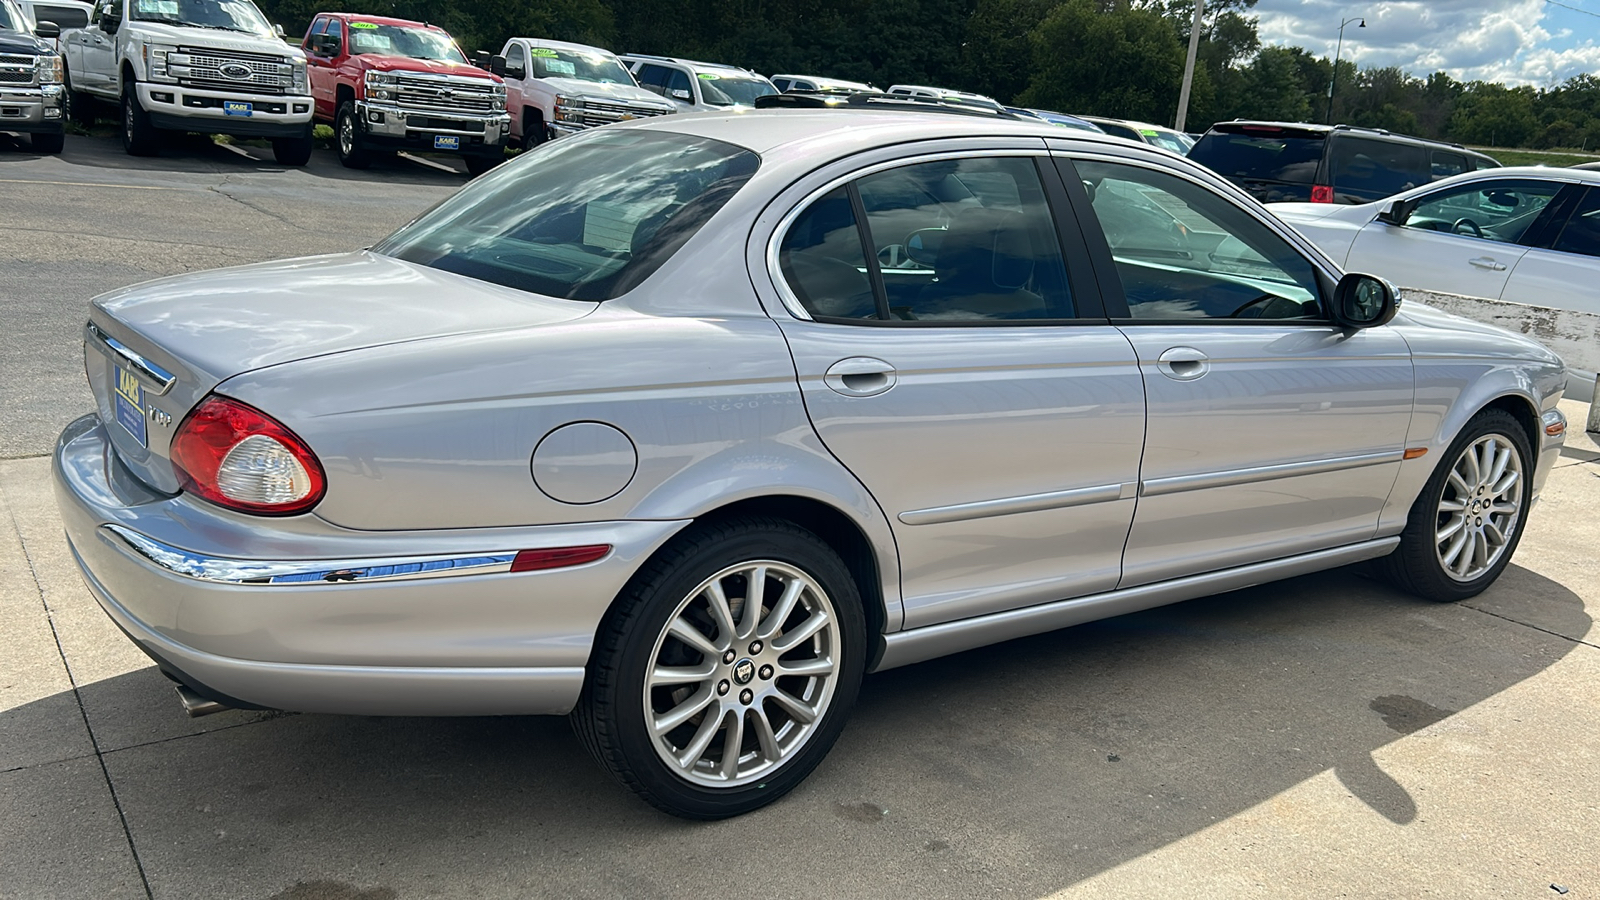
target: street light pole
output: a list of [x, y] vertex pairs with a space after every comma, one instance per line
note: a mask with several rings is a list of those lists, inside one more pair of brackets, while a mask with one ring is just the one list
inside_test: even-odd
[[1363, 15], [1346, 19], [1341, 22], [1332, 75], [1328, 95], [1327, 110], [1325, 116], [1325, 124], [1332, 124], [1331, 115], [1340, 57], [1342, 50], [1342, 34], [1345, 27], [1352, 22], [1359, 22], [1358, 28], [1366, 28]]
[[1190, 35], [1186, 65], [1181, 88], [1175, 124], [1175, 131], [1184, 132], [1197, 58], [1198, 45], [1202, 22], [1203, 8], [1203, 0], [1195, 0], [1195, 13]]

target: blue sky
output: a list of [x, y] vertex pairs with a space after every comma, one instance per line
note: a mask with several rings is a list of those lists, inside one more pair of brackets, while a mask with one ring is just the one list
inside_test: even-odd
[[1296, 46], [1333, 57], [1341, 19], [1365, 15], [1366, 29], [1352, 23], [1345, 28], [1342, 59], [1350, 59], [1362, 67], [1395, 65], [1419, 77], [1441, 69], [1462, 81], [1482, 80], [1547, 87], [1584, 72], [1600, 74], [1600, 0], [1560, 0], [1571, 10], [1546, 0], [1304, 0], [1259, 0], [1254, 12], [1260, 18], [1260, 35], [1265, 44]]

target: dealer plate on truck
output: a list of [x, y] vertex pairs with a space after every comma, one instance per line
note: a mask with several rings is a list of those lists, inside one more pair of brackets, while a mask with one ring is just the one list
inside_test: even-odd
[[142, 386], [132, 373], [120, 366], [113, 364], [113, 396], [114, 412], [117, 422], [135, 438], [140, 446], [147, 446], [146, 417]]
[[249, 102], [239, 101], [230, 101], [224, 100], [223, 107], [226, 116], [236, 116], [249, 117], [253, 115], [253, 104]]
[[434, 137], [433, 148], [437, 150], [460, 150], [460, 136], [454, 136], [438, 135]]

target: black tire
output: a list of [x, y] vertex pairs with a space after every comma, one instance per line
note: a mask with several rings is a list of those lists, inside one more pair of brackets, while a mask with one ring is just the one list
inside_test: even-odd
[[372, 161], [371, 153], [366, 149], [363, 133], [354, 101], [347, 100], [338, 109], [335, 122], [335, 147], [342, 165], [352, 169], [367, 169]]
[[[779, 799], [803, 781], [826, 755], [841, 732], [857, 696], [864, 670], [867, 638], [859, 590], [839, 556], [816, 535], [782, 519], [752, 518], [699, 527], [679, 536], [634, 576], [608, 615], [597, 636], [581, 698], [570, 718], [579, 739], [610, 773], [646, 801], [667, 813], [688, 819], [711, 820], [744, 814]], [[646, 722], [646, 684], [665, 630], [687, 598], [704, 596], [694, 588], [730, 567], [753, 561], [773, 561], [792, 567], [821, 588], [836, 616], [837, 660], [832, 691], [807, 737], [752, 782], [720, 789], [697, 784], [667, 765]], [[755, 666], [741, 658], [733, 669], [744, 667], [742, 685], [777, 687], [782, 675], [771, 676], [771, 666], [761, 665], [760, 684], [750, 678]], [[723, 680], [721, 689], [729, 707], [745, 692], [729, 693]], [[735, 707], [741, 726], [753, 713]], [[754, 654], [759, 651], [746, 646], [735, 652]]]
[[278, 138], [271, 140], [275, 160], [282, 166], [303, 166], [308, 163], [314, 148], [312, 133], [312, 126], [308, 124], [303, 136], [290, 138]]
[[43, 154], [57, 154], [63, 151], [65, 134], [61, 133], [33, 133], [30, 138], [30, 144], [33, 151]]
[[530, 107], [524, 107], [522, 122], [521, 146], [526, 150], [531, 149], [545, 142], [549, 138], [541, 110]]
[[86, 128], [96, 123], [96, 101], [91, 95], [72, 89], [71, 70], [64, 70], [65, 86], [64, 102], [66, 107], [64, 114], [68, 120]]
[[[1401, 542], [1391, 554], [1373, 562], [1376, 573], [1405, 591], [1430, 600], [1450, 603], [1476, 596], [1493, 584], [1511, 560], [1525, 528], [1532, 491], [1532, 479], [1536, 461], [1527, 432], [1514, 416], [1501, 409], [1485, 409], [1473, 417], [1451, 444], [1411, 508]], [[1440, 506], [1452, 471], [1467, 449], [1488, 436], [1496, 436], [1510, 445], [1520, 456], [1519, 507], [1499, 556], [1485, 571], [1465, 581], [1448, 573], [1437, 549], [1436, 534], [1441, 526]]]
[[137, 98], [134, 85], [130, 82], [124, 86], [121, 105], [121, 129], [124, 148], [127, 153], [134, 156], [153, 156], [158, 154], [160, 143], [160, 133], [151, 122], [149, 115], [142, 107]]
[[499, 148], [492, 153], [465, 155], [464, 160], [469, 174], [473, 177], [479, 176], [489, 171], [504, 161], [504, 154]]

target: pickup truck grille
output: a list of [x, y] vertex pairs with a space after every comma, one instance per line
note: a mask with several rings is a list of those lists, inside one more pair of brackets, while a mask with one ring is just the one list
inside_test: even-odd
[[30, 55], [0, 54], [0, 84], [15, 85], [32, 85], [36, 76], [36, 58]]
[[[183, 47], [169, 57], [169, 71], [182, 85], [219, 90], [236, 90], [253, 93], [280, 94], [288, 92], [293, 87], [293, 67], [282, 57], [233, 51]], [[230, 67], [244, 67], [237, 72], [238, 77], [224, 71]]]
[[486, 79], [465, 79], [398, 74], [395, 86], [397, 106], [409, 110], [486, 114], [494, 114], [493, 103], [496, 96], [493, 83]]
[[580, 120], [585, 126], [594, 127], [612, 123], [630, 118], [640, 118], [662, 115], [671, 111], [656, 107], [586, 101], [580, 112]]

